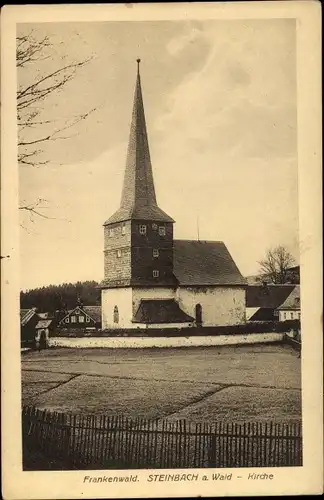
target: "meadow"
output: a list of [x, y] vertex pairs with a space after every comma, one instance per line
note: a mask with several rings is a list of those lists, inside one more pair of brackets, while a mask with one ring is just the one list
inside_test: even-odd
[[301, 418], [301, 360], [291, 346], [283, 344], [253, 345], [199, 348], [149, 349], [81, 349], [53, 348], [38, 352], [32, 351], [22, 353], [22, 404], [33, 405], [37, 408], [82, 415], [121, 415], [132, 418], [163, 418], [170, 420], [185, 419], [190, 422], [208, 422], [225, 421], [240, 422], [251, 421], [298, 422]]

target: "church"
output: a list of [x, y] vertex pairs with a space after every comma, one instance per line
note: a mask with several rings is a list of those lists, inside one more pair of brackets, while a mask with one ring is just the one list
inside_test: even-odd
[[104, 279], [101, 285], [102, 329], [121, 328], [154, 328], [229, 325], [245, 323], [246, 291], [247, 282], [241, 274], [224, 243], [220, 241], [178, 240], [173, 238], [175, 220], [158, 206], [153, 177], [144, 109], [139, 66], [140, 60], [137, 60], [137, 73], [130, 131], [120, 208], [104, 222]]

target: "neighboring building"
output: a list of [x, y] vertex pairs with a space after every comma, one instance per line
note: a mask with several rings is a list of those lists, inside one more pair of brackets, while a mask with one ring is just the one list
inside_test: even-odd
[[73, 329], [77, 328], [84, 329], [95, 329], [101, 328], [101, 306], [81, 306], [77, 305], [74, 309], [68, 311], [68, 313], [62, 318], [58, 324], [58, 326], [62, 328]]
[[[299, 284], [300, 282], [300, 266], [298, 265], [287, 269], [286, 285], [287, 284]], [[256, 275], [247, 276], [246, 278], [249, 285], [254, 285], [261, 284], [265, 282], [269, 284], [273, 284], [271, 279], [269, 277], [265, 276], [260, 276], [260, 274]]]
[[[51, 332], [53, 331], [54, 325], [54, 320], [53, 318], [51, 319], [39, 319], [39, 320], [36, 325], [35, 328], [36, 333], [35, 338], [36, 347], [41, 348], [39, 349], [46, 348], [48, 345], [49, 337]], [[41, 317], [41, 315], [42, 314], [42, 316], [48, 316], [48, 313], [43, 313], [41, 313], [37, 316]]]
[[279, 314], [278, 309], [285, 301], [296, 286], [287, 284], [283, 285], [270, 285], [266, 283], [262, 285], [252, 285], [247, 287], [246, 292], [246, 319], [249, 321], [269, 321], [278, 320]]
[[54, 328], [55, 324], [55, 320], [51, 314], [47, 312], [41, 313], [38, 312], [36, 307], [29, 309], [21, 309], [20, 312], [21, 336], [21, 341], [22, 345], [33, 345], [33, 346], [41, 344], [41, 347], [45, 347], [47, 344], [50, 332], [52, 332]]
[[34, 344], [36, 332], [35, 327], [39, 320], [39, 316], [38, 316], [36, 307], [29, 309], [20, 309], [20, 321], [21, 337], [21, 341], [22, 345]]
[[283, 303], [278, 308], [279, 317], [279, 321], [294, 320], [301, 320], [301, 314], [300, 291], [300, 286], [296, 285]]
[[292, 284], [300, 284], [300, 266], [298, 265], [288, 269], [288, 282]]
[[138, 68], [124, 180], [120, 207], [104, 224], [104, 280], [102, 284], [102, 328], [165, 327], [200, 325], [223, 325], [238, 324], [245, 321], [245, 290], [247, 284], [223, 242], [207, 241], [173, 240], [173, 225], [175, 221], [158, 206], [154, 186], [144, 111], [140, 76]]

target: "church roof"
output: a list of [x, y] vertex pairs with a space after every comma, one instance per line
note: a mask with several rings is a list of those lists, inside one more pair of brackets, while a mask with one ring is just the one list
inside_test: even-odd
[[159, 324], [164, 323], [186, 323], [194, 321], [194, 318], [185, 313], [179, 306], [179, 304], [173, 299], [142, 299], [133, 321], [136, 323]]
[[106, 221], [104, 225], [110, 224], [132, 219], [155, 220], [163, 222], [174, 222], [173, 219], [158, 207], [156, 197], [148, 141], [140, 77], [138, 60], [138, 68], [131, 124], [127, 154], [126, 163], [120, 208]]
[[242, 276], [228, 250], [224, 243], [219, 241], [174, 240], [174, 274], [178, 280], [180, 286], [226, 285], [247, 285], [246, 279]]
[[268, 284], [264, 285], [256, 285], [247, 287], [246, 296], [246, 304], [247, 308], [254, 307], [271, 309], [275, 309], [282, 305], [287, 298], [291, 293], [295, 286], [286, 284], [282, 285], [271, 285]]

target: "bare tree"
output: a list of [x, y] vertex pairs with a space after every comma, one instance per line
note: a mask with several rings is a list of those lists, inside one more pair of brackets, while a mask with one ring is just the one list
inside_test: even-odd
[[[58, 67], [42, 72], [40, 68], [42, 62], [51, 59], [53, 46], [48, 36], [38, 39], [31, 30], [27, 35], [18, 35], [16, 41], [16, 63], [19, 74], [28, 70], [31, 77], [23, 82], [19, 82], [17, 90], [17, 114], [18, 136], [18, 159], [19, 165], [39, 166], [46, 165], [49, 161], [44, 154], [44, 145], [50, 141], [69, 139], [68, 131], [75, 125], [89, 116], [93, 109], [65, 120], [48, 118], [44, 110], [44, 102], [54, 94], [60, 93], [69, 82], [74, 79], [78, 70], [87, 64], [92, 58], [65, 63], [62, 57], [62, 64]], [[18, 209], [28, 211], [30, 216], [34, 215], [49, 218], [39, 211], [41, 203], [47, 201], [40, 198], [31, 203], [23, 203]]]
[[290, 282], [290, 274], [289, 269], [295, 264], [295, 260], [288, 250], [283, 246], [278, 246], [268, 250], [264, 259], [259, 262], [260, 267], [259, 276], [260, 281], [262, 280], [269, 281], [275, 284], [282, 284]]

